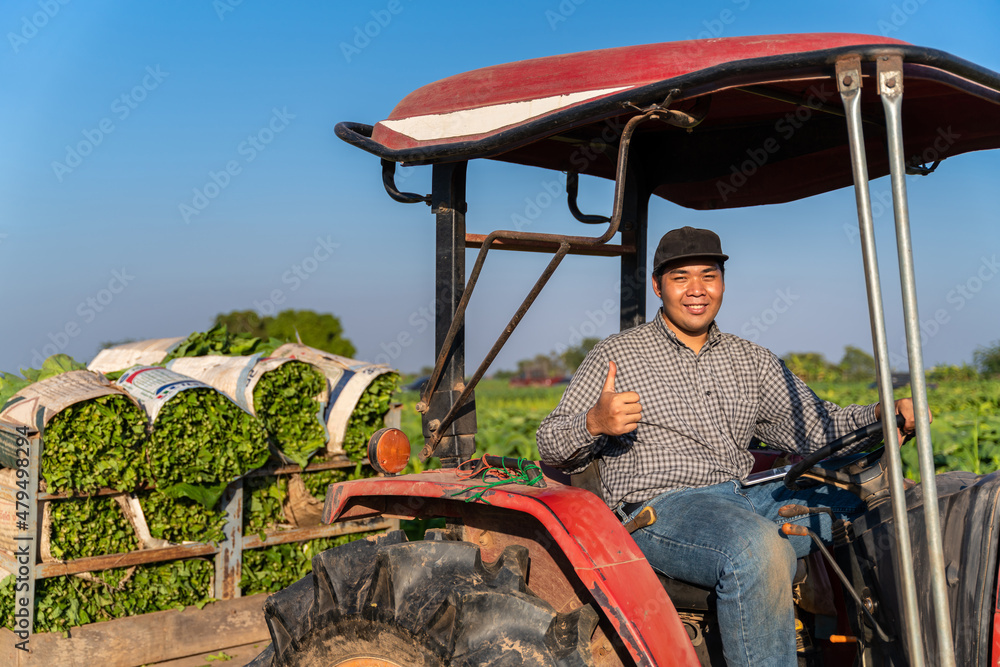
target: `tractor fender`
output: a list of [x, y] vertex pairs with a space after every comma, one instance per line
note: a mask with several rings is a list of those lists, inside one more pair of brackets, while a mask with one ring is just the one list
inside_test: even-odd
[[325, 523], [384, 515], [411, 518], [419, 516], [447, 516], [464, 519], [498, 508], [529, 515], [540, 523], [548, 538], [565, 558], [594, 601], [609, 620], [637, 665], [699, 665], [694, 649], [672, 603], [655, 573], [629, 534], [600, 498], [590, 492], [546, 478], [544, 488], [510, 483], [484, 490], [479, 480], [470, 480], [453, 468], [406, 475], [354, 480], [330, 485], [322, 517]]

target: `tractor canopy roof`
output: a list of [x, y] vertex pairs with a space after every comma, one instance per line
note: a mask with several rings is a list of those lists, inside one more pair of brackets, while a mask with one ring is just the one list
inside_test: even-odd
[[[877, 57], [901, 54], [904, 66], [903, 129], [907, 165], [915, 169], [964, 152], [1000, 147], [1000, 75], [946, 53], [882, 37], [851, 34], [805, 34], [726, 38], [623, 47], [527, 60], [465, 72], [421, 87], [404, 98], [386, 119], [373, 126], [340, 122], [336, 132], [343, 139], [387, 160], [414, 165], [487, 158], [614, 179], [618, 139], [626, 122], [643, 108], [670, 99], [669, 108], [688, 114], [694, 126], [680, 127], [663, 122], [646, 122], [634, 133], [631, 161], [660, 197], [693, 209], [727, 208], [791, 201], [852, 184], [852, 175], [846, 125], [834, 74], [837, 59], [853, 54], [861, 57], [863, 77], [862, 106], [870, 177], [889, 173], [884, 115], [875, 83]], [[754, 187], [739, 187], [751, 176]]]

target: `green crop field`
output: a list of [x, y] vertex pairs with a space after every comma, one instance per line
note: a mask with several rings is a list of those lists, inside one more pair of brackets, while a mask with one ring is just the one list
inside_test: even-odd
[[[928, 401], [934, 417], [931, 430], [937, 472], [960, 469], [985, 474], [1000, 469], [1000, 381], [979, 381], [933, 383], [928, 392]], [[476, 390], [478, 424], [477, 455], [484, 453], [538, 459], [535, 432], [540, 422], [557, 404], [566, 385], [550, 387], [510, 387], [504, 380], [483, 380]], [[877, 392], [865, 383], [814, 383], [813, 388], [821, 398], [845, 405], [852, 403], [865, 404], [877, 401]], [[403, 392], [396, 395], [396, 400], [403, 402], [403, 427], [417, 452], [422, 445], [420, 416], [413, 408], [419, 396], [414, 392]], [[911, 441], [902, 449], [905, 475], [917, 482], [920, 478], [916, 447]], [[909, 395], [909, 387], [896, 391], [896, 398]], [[425, 467], [414, 459], [412, 465], [417, 470]]]

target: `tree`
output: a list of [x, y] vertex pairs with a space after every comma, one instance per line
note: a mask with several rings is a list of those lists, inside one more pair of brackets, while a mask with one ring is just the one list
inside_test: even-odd
[[570, 374], [574, 373], [583, 361], [586, 356], [597, 343], [601, 340], [595, 337], [589, 337], [583, 339], [580, 344], [569, 348], [563, 352], [560, 356], [562, 363]]
[[543, 354], [538, 354], [533, 359], [518, 361], [518, 367], [519, 375], [526, 379], [539, 379], [562, 376], [565, 372], [560, 359], [554, 354], [547, 355]]
[[817, 382], [835, 379], [839, 374], [839, 369], [827, 362], [822, 354], [811, 352], [803, 353], [788, 353], [782, 359], [790, 371], [806, 382]]
[[989, 378], [1000, 377], [1000, 340], [985, 346], [977, 347], [973, 355], [973, 364], [983, 376]]
[[234, 311], [216, 316], [214, 324], [225, 324], [230, 332], [245, 333], [262, 338], [275, 338], [291, 341], [301, 340], [303, 344], [341, 356], [352, 357], [356, 354], [356, 349], [350, 341], [344, 337], [342, 324], [336, 316], [326, 313], [319, 313], [309, 310], [286, 310], [278, 313], [275, 317], [267, 316], [261, 318], [255, 311]]
[[221, 323], [226, 325], [228, 331], [232, 333], [248, 334], [255, 337], [264, 338], [268, 337], [263, 321], [271, 318], [261, 318], [254, 310], [248, 310], [244, 311], [234, 311], [224, 314], [218, 314], [213, 322], [213, 326]]
[[846, 381], [868, 381], [875, 379], [876, 369], [875, 359], [871, 355], [857, 347], [847, 345], [845, 349], [844, 355], [838, 365], [840, 370], [842, 379]]
[[955, 382], [976, 380], [979, 376], [976, 368], [965, 363], [959, 366], [951, 365], [939, 365], [932, 368], [927, 372], [927, 379], [933, 382]]

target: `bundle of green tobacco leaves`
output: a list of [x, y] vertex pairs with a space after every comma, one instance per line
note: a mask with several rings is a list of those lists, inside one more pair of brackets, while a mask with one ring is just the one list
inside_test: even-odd
[[210, 509], [187, 497], [174, 498], [154, 490], [136, 494], [151, 537], [175, 543], [189, 542], [222, 542], [225, 538], [223, 530], [227, 520], [227, 513], [217, 508]]
[[34, 424], [34, 410], [45, 407], [41, 473], [49, 492], [92, 493], [103, 487], [129, 492], [148, 477], [142, 454], [147, 421], [142, 409], [124, 393], [113, 387], [101, 375], [84, 370], [84, 366], [62, 354], [47, 358], [40, 369], [22, 369], [23, 378], [4, 373], [0, 387], [0, 414], [9, 421]]
[[312, 571], [312, 558], [322, 552], [374, 534], [370, 531], [327, 538], [323, 538], [301, 543], [288, 543], [244, 551], [242, 574], [240, 585], [243, 597], [261, 593], [273, 593], [287, 587]]
[[[286, 505], [289, 501], [289, 475], [280, 476], [260, 476], [247, 478], [244, 482], [243, 516], [244, 536], [257, 535], [263, 540], [268, 532], [283, 527], [287, 528], [294, 518], [286, 514]], [[327, 489], [333, 483], [350, 480], [368, 478], [377, 475], [376, 471], [359, 463], [354, 467], [314, 471], [306, 471], [290, 477], [300, 477], [308, 493], [320, 503], [325, 500]]]
[[396, 390], [399, 379], [398, 373], [386, 373], [376, 377], [369, 385], [358, 401], [346, 427], [343, 444], [344, 453], [352, 460], [359, 461], [367, 457], [367, 444], [372, 434], [383, 426], [383, 419], [390, 406], [392, 395]]
[[288, 496], [287, 476], [260, 476], [248, 478], [244, 481], [243, 510], [243, 536], [258, 535], [262, 540], [266, 538], [267, 531], [275, 529], [278, 525], [286, 522], [283, 510], [283, 505]]
[[86, 366], [76, 361], [67, 355], [63, 354], [56, 354], [45, 359], [40, 369], [21, 369], [23, 378], [11, 373], [0, 372], [0, 410], [4, 405], [14, 394], [32, 383], [50, 378], [72, 370], [85, 370]]
[[71, 491], [79, 493], [93, 493], [102, 487], [130, 492], [149, 477], [141, 451], [146, 438], [147, 422], [142, 410], [125, 395], [113, 394], [74, 404], [53, 416], [44, 429], [41, 474], [51, 492]]
[[325, 395], [327, 388], [326, 376], [305, 362], [289, 361], [270, 371], [264, 373], [253, 389], [254, 409], [257, 416], [263, 423], [275, 445], [290, 459], [303, 468], [307, 465], [309, 457], [325, 445], [328, 437], [322, 418], [324, 404], [317, 398]]
[[267, 356], [284, 342], [274, 338], [267, 340], [241, 333], [229, 333], [225, 324], [218, 324], [205, 332], [195, 332], [179, 343], [160, 363], [164, 365], [175, 358], [215, 355], [228, 356], [246, 356], [260, 353]]
[[252, 411], [263, 423], [275, 447], [291, 461], [303, 467], [307, 464], [309, 457], [327, 443], [327, 433], [322, 419], [328, 393], [328, 383], [325, 375], [309, 364], [285, 358], [261, 358], [259, 354], [248, 356], [234, 356], [218, 355], [176, 358], [166, 365], [170, 370], [195, 378], [223, 392], [242, 406]]
[[249, 471], [265, 464], [269, 454], [266, 434], [259, 421], [222, 394], [208, 387], [195, 387], [178, 392], [163, 404], [155, 418], [146, 449], [151, 475], [159, 491], [173, 498], [187, 497], [198, 502], [205, 508], [214, 508], [228, 483]]
[[105, 496], [49, 502], [50, 516], [49, 550], [52, 557], [63, 560], [110, 554], [126, 553], [138, 549], [139, 545], [133, 527], [116, 501]]
[[[138, 566], [134, 568], [120, 568], [93, 573], [85, 577], [73, 576], [60, 576], [42, 579], [36, 582], [35, 632], [64, 632], [73, 627], [95, 622], [194, 605], [200, 607], [212, 600], [211, 580], [214, 574], [214, 563], [210, 560], [198, 558]], [[0, 624], [14, 629], [15, 595], [15, 577], [11, 575], [0, 581]]]

